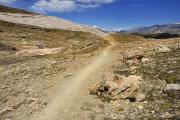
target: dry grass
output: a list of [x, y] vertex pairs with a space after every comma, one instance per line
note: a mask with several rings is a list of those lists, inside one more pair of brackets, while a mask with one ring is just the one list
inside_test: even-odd
[[104, 47], [108, 43], [102, 39], [102, 38], [90, 33], [78, 31], [62, 30], [53, 29], [49, 29], [31, 26], [28, 25], [16, 24], [3, 21], [0, 21], [0, 42], [11, 44], [20, 49], [23, 45], [28, 46], [41, 46], [50, 48], [61, 47], [68, 49], [70, 49], [73, 51], [80, 51], [77, 53], [84, 52], [91, 52], [96, 50], [100, 47]]
[[143, 37], [138, 36], [134, 35], [126, 35], [114, 34], [109, 35], [115, 40], [113, 41], [115, 41], [119, 43], [124, 43], [122, 44], [126, 43], [139, 41], [143, 40]]
[[17, 13], [30, 14], [34, 14], [36, 13], [29, 12], [27, 11], [14, 8], [10, 8], [5, 6], [0, 5], [0, 12], [4, 12], [13, 13]]

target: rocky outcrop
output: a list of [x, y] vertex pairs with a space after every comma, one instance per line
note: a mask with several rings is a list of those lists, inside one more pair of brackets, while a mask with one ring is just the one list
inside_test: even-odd
[[113, 99], [127, 99], [132, 97], [132, 96], [136, 95], [137, 90], [139, 89], [139, 86], [141, 78], [140, 76], [131, 75], [127, 77], [118, 75], [116, 74], [112, 74], [114, 75], [109, 76], [106, 81], [102, 81], [94, 84], [90, 89], [90, 92], [99, 96], [107, 97]]
[[169, 52], [170, 50], [171, 49], [167, 47], [162, 45], [160, 45], [156, 47], [155, 50], [160, 53]]

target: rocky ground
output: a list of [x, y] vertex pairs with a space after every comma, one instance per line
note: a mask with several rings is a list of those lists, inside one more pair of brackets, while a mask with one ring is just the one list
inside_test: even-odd
[[0, 118], [3, 120], [9, 119], [16, 120], [21, 120], [26, 118], [30, 116], [36, 112], [36, 111], [40, 111], [48, 105], [50, 100], [52, 99], [54, 91], [59, 84], [64, 84], [64, 82], [68, 81], [75, 72], [77, 70], [81, 67], [87, 64], [91, 61], [91, 54], [86, 54], [86, 55], [74, 57], [60, 58], [53, 59], [41, 58], [27, 59], [26, 61], [22, 61], [17, 63], [1, 65], [0, 70], [0, 80], [1, 78], [0, 85], [0, 97], [1, 95], [0, 104], [1, 116]]
[[63, 82], [69, 79], [73, 75], [75, 71], [82, 67], [91, 62], [92, 56], [96, 56], [101, 49], [102, 49], [109, 44], [101, 38], [90, 33], [82, 32], [65, 31], [63, 30], [48, 29], [25, 25], [9, 23], [10, 22], [0, 21], [1, 25], [0, 26], [0, 99], [0, 119], [3, 120], [9, 119], [14, 120], [20, 120], [24, 119], [28, 117], [34, 113], [43, 109], [48, 103], [53, 95], [53, 90], [56, 86], [56, 84], [63, 84]]
[[[121, 39], [117, 38], [115, 39], [111, 37], [109, 38], [104, 38], [115, 44], [111, 49], [111, 56], [114, 56], [113, 60], [106, 69], [102, 68], [96, 77], [91, 76], [91, 80], [90, 91], [86, 86], [85, 91], [85, 96], [79, 98], [80, 103], [77, 102], [76, 108], [77, 107], [82, 116], [77, 116], [75, 119], [85, 118], [91, 120], [111, 120], [146, 119], [150, 120], [159, 119], [179, 119], [180, 114], [179, 107], [179, 76], [180, 70], [179, 66], [180, 60], [180, 39], [156, 40], [147, 40], [138, 37], [133, 41], [133, 36]], [[18, 29], [19, 24], [14, 26], [14, 31], [11, 29], [5, 29], [10, 23], [4, 23], [4, 27], [1, 25], [0, 62], [0, 97], [0, 119], [5, 120], [19, 120], [26, 119], [46, 108], [46, 107], [52, 100], [55, 93], [57, 94], [57, 88], [67, 84], [76, 73], [79, 70], [93, 61], [95, 57], [99, 55], [103, 48], [109, 44], [98, 37], [94, 38], [93, 34], [77, 32], [74, 38], [74, 32], [68, 31], [68, 41], [63, 41], [67, 39], [67, 34], [62, 31], [37, 28], [30, 26], [21, 26], [22, 29]], [[22, 37], [18, 34], [23, 31], [27, 31], [22, 34]], [[56, 34], [62, 34], [61, 37], [56, 36]], [[87, 41], [82, 41], [85, 37]], [[39, 32], [38, 36], [34, 34]], [[57, 37], [53, 38], [52, 34]], [[46, 33], [45, 37], [42, 36]], [[6, 35], [11, 32], [11, 34]]]
[[[113, 71], [110, 76], [111, 77], [106, 77], [102, 80], [93, 84], [90, 88], [90, 93], [104, 102], [96, 102], [97, 104], [91, 103], [86, 109], [91, 109], [92, 113], [92, 118], [96, 120], [100, 119], [107, 120], [122, 120], [143, 119], [152, 120], [167, 119], [176, 120], [180, 119], [180, 100], [179, 96], [180, 86], [179, 82], [180, 78], [179, 74], [180, 70], [179, 65], [180, 60], [180, 56], [179, 39], [169, 41], [168, 40], [154, 41], [149, 40], [140, 45], [139, 43], [132, 47], [130, 43], [121, 45], [121, 49], [117, 48], [123, 56], [119, 58], [116, 64], [112, 67]], [[90, 107], [96, 108], [94, 109]]]
[[[0, 26], [0, 120], [30, 120], [36, 115], [46, 116], [50, 118], [57, 115], [57, 118], [51, 118], [54, 120], [61, 118], [68, 120], [135, 120], [162, 120], [166, 119], [173, 120], [180, 120], [180, 42], [179, 38], [161, 40], [145, 39], [141, 37], [132, 35], [127, 35], [121, 36], [117, 34], [107, 36], [102, 38], [91, 33], [103, 36], [105, 33], [99, 30], [98, 31], [88, 27], [88, 28], [65, 21], [61, 21], [56, 18], [39, 15], [19, 10], [0, 6], [0, 19], [1, 17]], [[44, 27], [52, 28], [52, 25], [44, 23], [41, 21], [49, 22], [54, 21], [53, 28], [65, 26], [66, 30], [39, 28]], [[42, 113], [45, 110], [52, 110], [50, 115]], [[84, 31], [92, 31], [92, 33], [86, 32], [76, 31], [76, 27]], [[32, 22], [27, 25], [23, 25], [25, 21]], [[54, 110], [54, 105], [60, 105], [60, 108], [56, 106]], [[53, 104], [54, 99], [58, 104]], [[54, 112], [59, 114], [54, 116]], [[32, 24], [40, 27], [31, 26]], [[10, 22], [2, 21], [3, 19]]]

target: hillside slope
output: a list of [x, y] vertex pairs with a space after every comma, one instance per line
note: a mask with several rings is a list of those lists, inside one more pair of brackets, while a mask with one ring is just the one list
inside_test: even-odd
[[10, 45], [19, 50], [29, 49], [30, 48], [34, 46], [36, 48], [52, 48], [63, 47], [63, 48], [66, 52], [67, 53], [82, 53], [91, 52], [96, 50], [100, 47], [104, 46], [108, 43], [101, 38], [91, 33], [78, 31], [63, 30], [53, 29], [42, 28], [28, 25], [19, 24], [11, 23], [4, 21], [0, 21], [0, 43]]
[[14, 23], [24, 24], [36, 26], [46, 28], [50, 28], [66, 30], [79, 31], [89, 32], [100, 36], [105, 36], [106, 34], [106, 33], [98, 29], [88, 26], [77, 24], [70, 21], [55, 17], [42, 15], [34, 14], [30, 14], [29, 12], [25, 12], [25, 11], [12, 8], [4, 7], [5, 6], [0, 6], [0, 20], [6, 21]]
[[34, 13], [23, 10], [15, 8], [5, 7], [7, 6], [0, 5], [0, 10], [1, 12], [10, 13], [16, 13], [29, 14], [36, 14]]

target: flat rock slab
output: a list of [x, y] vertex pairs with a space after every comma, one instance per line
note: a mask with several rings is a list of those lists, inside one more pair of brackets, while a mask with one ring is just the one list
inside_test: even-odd
[[167, 84], [167, 87], [166, 85], [165, 91], [173, 91], [180, 90], [180, 84]]

